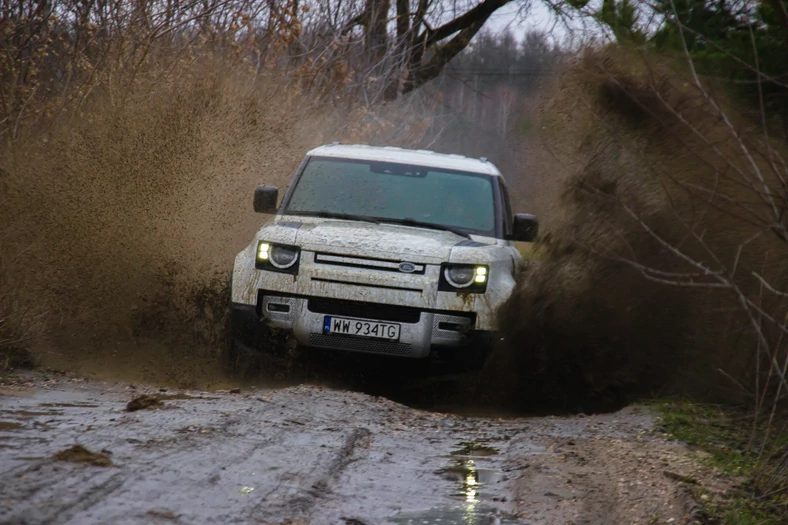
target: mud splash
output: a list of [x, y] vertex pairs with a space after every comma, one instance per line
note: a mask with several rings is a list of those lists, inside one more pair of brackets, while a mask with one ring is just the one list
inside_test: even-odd
[[[501, 313], [506, 344], [493, 358], [480, 394], [519, 411], [538, 407], [589, 413], [619, 408], [639, 397], [672, 393], [713, 401], [745, 402], [754, 374], [762, 374], [762, 384], [779, 383], [758, 365], [762, 342], [730, 285], [715, 286], [709, 274], [728, 275], [742, 295], [769, 310], [763, 318], [784, 319], [788, 303], [784, 294], [770, 296], [753, 276], [760, 275], [777, 290], [786, 289], [788, 246], [773, 230], [772, 221], [742, 220], [738, 207], [758, 218], [769, 213], [753, 184], [729, 177], [731, 172], [782, 188], [781, 175], [765, 159], [786, 156], [784, 142], [765, 152], [763, 130], [713, 86], [706, 86], [714, 101], [704, 98], [683, 65], [651, 56], [612, 49], [585, 51], [544, 94], [538, 125], [543, 148], [554, 157], [539, 170], [553, 179], [542, 233], [532, 252], [532, 261], [518, 280], [517, 289]], [[762, 330], [779, 357], [775, 362], [785, 362], [781, 327], [771, 326]], [[720, 106], [737, 129], [734, 134], [722, 122]], [[743, 148], [755, 159], [750, 164], [741, 157]], [[704, 277], [697, 273], [697, 267], [708, 268]]]
[[123, 98], [105, 97], [99, 89], [81, 113], [44, 132], [28, 129], [14, 146], [3, 145], [0, 154], [0, 223], [5, 224], [0, 234], [0, 278], [11, 283], [15, 325], [24, 326], [25, 340], [41, 365], [91, 376], [182, 387], [220, 385], [224, 381], [216, 361], [224, 338], [228, 296], [227, 283], [234, 256], [267, 218], [253, 213], [251, 199], [254, 186], [263, 183], [284, 186], [308, 147], [321, 140], [318, 128], [324, 123], [303, 98], [293, 98], [275, 77], [260, 77], [256, 83], [243, 70], [227, 70], [223, 65], [209, 61], [185, 67], [168, 83], [152, 86], [145, 79], [167, 78], [171, 72], [148, 71]]

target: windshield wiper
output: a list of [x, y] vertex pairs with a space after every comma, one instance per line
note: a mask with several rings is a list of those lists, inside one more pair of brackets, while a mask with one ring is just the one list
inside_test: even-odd
[[332, 218], [348, 220], [354, 220], [372, 223], [376, 224], [380, 224], [380, 221], [376, 218], [367, 216], [332, 212], [326, 211], [311, 211], [309, 212], [301, 212], [302, 214], [324, 218]]
[[426, 222], [419, 221], [411, 218], [397, 219], [391, 219], [385, 218], [380, 220], [380, 222], [398, 224], [408, 226], [420, 227], [430, 229], [447, 231], [466, 238], [470, 239], [470, 234], [462, 230], [448, 226]]

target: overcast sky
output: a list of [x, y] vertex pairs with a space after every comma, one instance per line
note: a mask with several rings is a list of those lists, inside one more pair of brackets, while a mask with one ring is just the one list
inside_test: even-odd
[[[564, 43], [570, 35], [567, 29], [563, 23], [559, 23], [553, 12], [549, 10], [541, 0], [531, 0], [531, 9], [526, 15], [519, 13], [524, 3], [516, 1], [511, 2], [494, 13], [487, 22], [486, 28], [496, 33], [509, 29], [518, 40], [528, 31], [543, 31], [558, 42]], [[584, 32], [589, 31], [598, 35], [598, 30], [592, 22], [586, 18], [582, 21], [577, 19], [571, 24], [576, 37], [582, 37]], [[588, 5], [593, 8], [600, 0], [591, 0]]]
[[542, 2], [538, 1], [532, 3], [531, 11], [524, 20], [518, 13], [522, 6], [519, 2], [513, 2], [503, 7], [494, 13], [487, 22], [488, 28], [496, 32], [509, 28], [515, 35], [524, 34], [527, 30], [540, 29], [538, 30], [548, 31], [553, 23], [553, 18], [548, 10]]

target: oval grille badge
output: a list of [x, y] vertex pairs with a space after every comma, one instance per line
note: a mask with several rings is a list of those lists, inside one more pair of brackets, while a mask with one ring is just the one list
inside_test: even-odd
[[400, 271], [406, 273], [412, 273], [417, 270], [415, 264], [408, 262], [403, 262], [398, 265]]

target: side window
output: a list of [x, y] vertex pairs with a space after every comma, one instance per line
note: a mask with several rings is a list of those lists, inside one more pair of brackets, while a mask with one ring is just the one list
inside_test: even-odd
[[500, 185], [502, 200], [502, 211], [504, 215], [503, 220], [503, 229], [506, 236], [510, 235], [512, 231], [512, 220], [513, 216], [509, 197], [508, 190], [504, 182], [501, 179]]

